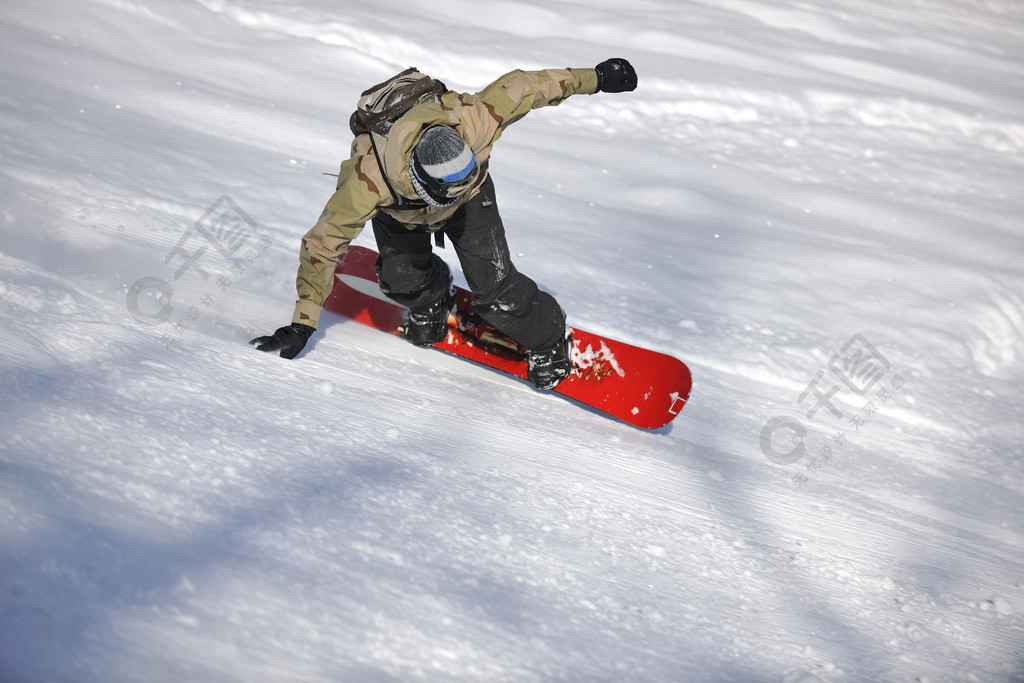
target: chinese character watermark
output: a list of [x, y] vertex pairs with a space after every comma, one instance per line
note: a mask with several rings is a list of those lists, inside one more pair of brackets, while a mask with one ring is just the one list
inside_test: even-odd
[[891, 366], [887, 359], [880, 354], [861, 334], [856, 334], [848, 341], [840, 351], [833, 356], [829, 363], [829, 368], [853, 391], [859, 396], [863, 396], [882, 379]]
[[[825, 370], [818, 371], [797, 398], [797, 406], [806, 407], [803, 417], [778, 416], [765, 423], [760, 432], [760, 448], [765, 457], [776, 464], [791, 465], [805, 459], [804, 471], [796, 473], [792, 478], [794, 486], [801, 487], [848, 444], [850, 436], [860, 432], [906, 384], [901, 374], [891, 374], [891, 364], [862, 334], [855, 334], [830, 360], [827, 367], [831, 372], [828, 380]], [[828, 421], [831, 434], [824, 443], [814, 449], [808, 445], [806, 438], [810, 431], [804, 421]], [[868, 398], [859, 410], [851, 416], [839, 407], [834, 399], [844, 386], [858, 396]], [[838, 378], [843, 384], [835, 384], [831, 376]]]
[[[239, 205], [227, 195], [223, 195], [194, 223], [194, 229], [186, 229], [165, 256], [164, 263], [173, 268], [172, 281], [176, 282], [187, 275], [201, 279], [208, 286], [199, 301], [177, 307], [173, 302], [174, 290], [171, 283], [158, 276], [141, 277], [128, 288], [126, 300], [127, 309], [136, 320], [149, 325], [158, 325], [170, 322], [170, 329], [161, 334], [160, 343], [169, 348], [214, 305], [218, 293], [227, 291], [272, 244], [269, 236], [259, 234], [257, 225]], [[214, 275], [209, 271], [214, 268], [227, 268], [227, 274]]]

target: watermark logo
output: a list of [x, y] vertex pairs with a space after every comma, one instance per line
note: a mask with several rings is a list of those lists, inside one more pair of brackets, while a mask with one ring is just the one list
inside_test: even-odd
[[223, 258], [232, 258], [257, 232], [257, 224], [229, 196], [223, 195], [196, 222], [195, 226], [198, 233], [217, 249]]
[[803, 440], [807, 433], [807, 429], [798, 419], [787, 416], [779, 416], [767, 422], [761, 430], [760, 441], [761, 450], [770, 461], [780, 464], [792, 464], [803, 458], [806, 453], [806, 447]]
[[891, 366], [887, 359], [879, 353], [875, 347], [861, 334], [856, 334], [830, 360], [829, 367], [846, 385], [859, 396], [863, 396], [883, 378]]
[[[793, 475], [793, 484], [801, 487], [845, 446], [853, 435], [860, 432], [906, 384], [903, 375], [891, 373], [892, 365], [862, 334], [855, 334], [828, 362], [829, 376], [824, 369], [817, 372], [798, 396], [796, 404], [804, 410], [803, 417], [778, 416], [765, 423], [760, 432], [759, 445], [766, 458], [776, 464], [791, 465], [805, 459], [804, 470]], [[870, 397], [856, 413], [848, 414], [834, 400], [844, 386], [858, 396]], [[810, 431], [803, 421], [827, 422], [832, 435], [816, 448], [808, 445], [807, 438]], [[843, 383], [834, 383], [833, 376]]]
[[207, 286], [199, 300], [187, 304], [175, 305], [173, 285], [161, 277], [153, 275], [141, 278], [128, 287], [126, 299], [127, 309], [136, 320], [148, 325], [170, 324], [170, 330], [164, 332], [160, 339], [161, 344], [169, 348], [214, 305], [217, 297], [228, 290], [272, 244], [268, 235], [260, 235], [255, 221], [229, 196], [223, 195], [202, 214], [191, 229], [186, 229], [165, 256], [164, 263], [173, 268], [172, 281], [176, 282], [189, 274], [202, 280]]

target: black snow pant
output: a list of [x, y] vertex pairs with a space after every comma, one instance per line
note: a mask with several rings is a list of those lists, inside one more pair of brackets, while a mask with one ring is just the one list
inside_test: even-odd
[[[565, 334], [565, 314], [553, 296], [539, 289], [534, 281], [518, 272], [513, 264], [496, 202], [492, 180], [488, 177], [477, 196], [460, 208], [441, 228], [453, 245], [474, 298], [474, 308], [486, 322], [530, 350], [552, 348]], [[371, 220], [380, 255], [377, 262], [377, 271], [383, 294], [411, 310], [424, 309], [446, 298], [451, 275], [447, 264], [432, 251], [431, 234], [424, 228], [410, 229], [388, 214], [380, 212]]]

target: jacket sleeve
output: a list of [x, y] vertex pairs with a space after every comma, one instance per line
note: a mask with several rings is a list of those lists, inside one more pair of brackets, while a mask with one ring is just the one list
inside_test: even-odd
[[301, 240], [296, 287], [298, 296], [292, 321], [317, 328], [322, 305], [333, 289], [335, 268], [341, 256], [382, 204], [387, 201], [380, 191], [383, 184], [375, 158], [371, 155], [355, 155], [342, 164], [337, 187], [316, 224]]
[[516, 70], [501, 77], [475, 95], [462, 97], [462, 105], [469, 106], [473, 114], [463, 121], [463, 131], [474, 150], [486, 148], [499, 138], [505, 128], [523, 117], [531, 110], [547, 106], [557, 106], [574, 94], [594, 94], [597, 90], [597, 78], [595, 69], [550, 69], [538, 71]]

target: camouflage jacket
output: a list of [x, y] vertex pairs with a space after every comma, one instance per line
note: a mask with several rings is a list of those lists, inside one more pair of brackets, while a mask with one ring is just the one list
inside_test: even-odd
[[[322, 304], [333, 289], [335, 264], [370, 219], [383, 210], [412, 229], [422, 228], [435, 231], [467, 201], [477, 194], [487, 175], [481, 172], [475, 185], [453, 205], [444, 207], [429, 206], [419, 200], [410, 178], [409, 155], [422, 133], [433, 125], [449, 125], [459, 131], [475, 153], [478, 163], [485, 169], [493, 145], [507, 126], [522, 118], [532, 109], [559, 104], [573, 94], [593, 94], [598, 87], [594, 69], [566, 69], [535, 71], [514, 71], [503, 76], [476, 94], [448, 92], [441, 96], [441, 104], [427, 103], [416, 106], [396, 121], [380, 154], [381, 164], [376, 160], [368, 134], [358, 135], [352, 143], [351, 157], [342, 164], [335, 191], [316, 224], [302, 239], [296, 287], [298, 296], [292, 321], [317, 327]], [[397, 205], [382, 174], [386, 174], [391, 188], [412, 203]]]

